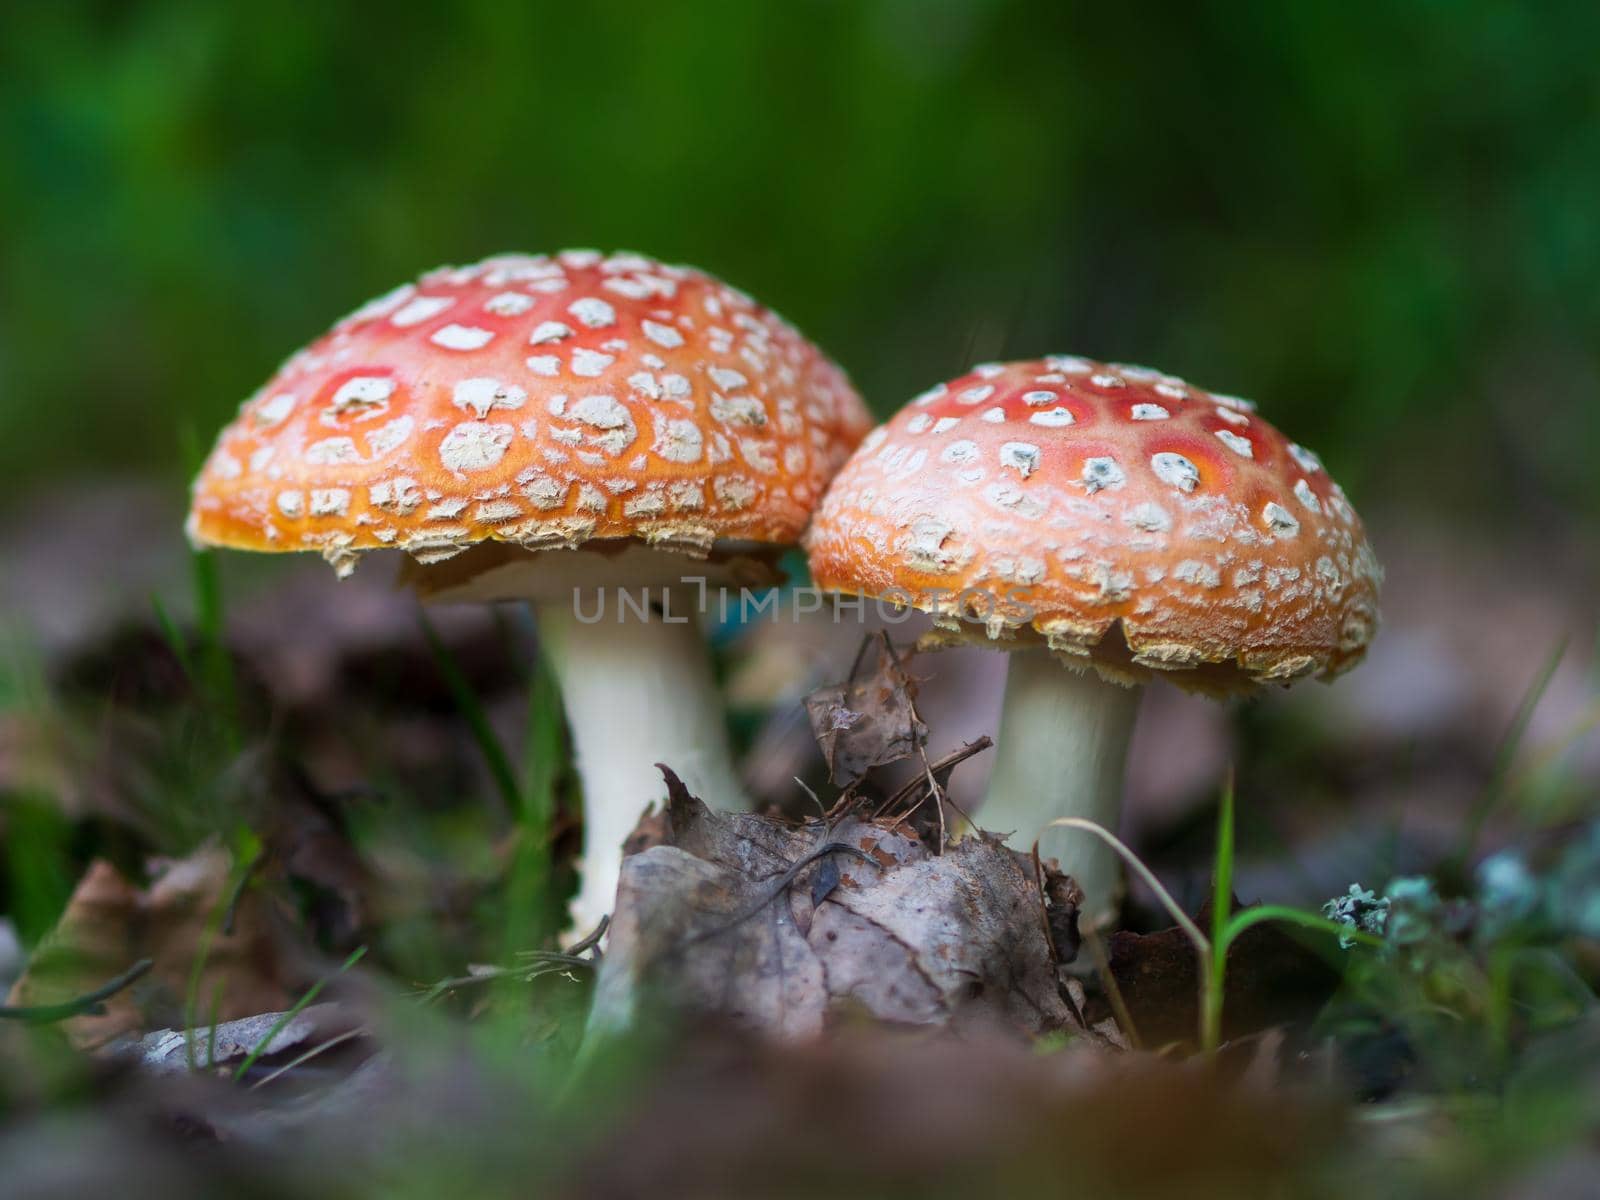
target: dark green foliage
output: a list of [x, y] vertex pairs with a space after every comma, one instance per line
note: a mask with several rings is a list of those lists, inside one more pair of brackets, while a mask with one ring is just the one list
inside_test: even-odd
[[1520, 1067], [1520, 1053], [1536, 1040], [1593, 1015], [1597, 998], [1583, 965], [1600, 932], [1595, 912], [1600, 886], [1600, 822], [1574, 833], [1535, 867], [1525, 849], [1505, 849], [1479, 863], [1469, 896], [1444, 896], [1431, 878], [1410, 875], [1389, 881], [1380, 898], [1357, 887], [1328, 906], [1342, 922], [1383, 938], [1378, 948], [1353, 948], [1343, 998], [1326, 1013], [1324, 1027], [1358, 1052], [1376, 1037], [1387, 1039], [1396, 1082], [1414, 1072], [1422, 1089], [1440, 1091], [1503, 1086]]
[[351, 307], [425, 267], [508, 249], [624, 246], [704, 265], [770, 301], [837, 354], [881, 412], [977, 358], [1071, 350], [1151, 363], [1263, 401], [1268, 415], [1321, 452], [1361, 506], [1406, 501], [1500, 513], [1508, 501], [1544, 518], [1600, 509], [1600, 405], [1592, 404], [1600, 371], [1600, 74], [1592, 68], [1600, 13], [1591, 3], [1169, 6], [1168, 10], [1010, 0], [575, 5], [466, 0], [445, 10], [366, 3], [297, 6], [71, 2], [5, 5], [0, 36], [0, 475], [15, 483], [97, 467], [162, 463], [180, 420], [209, 433], [283, 356]]

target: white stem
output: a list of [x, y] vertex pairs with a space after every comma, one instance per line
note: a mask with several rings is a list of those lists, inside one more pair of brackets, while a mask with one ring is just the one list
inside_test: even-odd
[[[1120, 816], [1123, 772], [1141, 690], [1107, 683], [1091, 672], [1073, 672], [1044, 650], [1011, 652], [993, 772], [978, 822], [985, 829], [1008, 835], [1008, 843], [1019, 849], [1029, 848], [1053, 820], [1066, 817], [1087, 818], [1116, 833]], [[1055, 858], [1084, 891], [1083, 919], [1100, 926], [1114, 918], [1123, 894], [1122, 866], [1114, 851], [1097, 838], [1078, 830], [1060, 830], [1043, 839], [1041, 855]]]
[[665, 802], [666, 790], [657, 762], [671, 767], [693, 793], [714, 808], [748, 808], [728, 747], [721, 700], [694, 612], [692, 590], [651, 588], [648, 596], [658, 604], [669, 593], [666, 612], [652, 611], [646, 620], [619, 601], [618, 589], [606, 588], [602, 618], [593, 620], [602, 598], [592, 590], [583, 594], [581, 615], [571, 598], [535, 603], [541, 639], [557, 677], [571, 733], [584, 795], [584, 843], [579, 890], [571, 906], [574, 933], [582, 937], [613, 909], [622, 858], [622, 847], [648, 804]]

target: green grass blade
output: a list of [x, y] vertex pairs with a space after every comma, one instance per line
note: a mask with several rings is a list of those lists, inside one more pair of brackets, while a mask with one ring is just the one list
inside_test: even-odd
[[242, 743], [234, 671], [225, 636], [225, 609], [222, 587], [215, 554], [209, 551], [194, 551], [190, 559], [196, 607], [196, 624], [199, 637], [198, 666], [204, 688], [215, 711], [220, 714], [221, 733], [229, 749], [236, 752]]
[[312, 1003], [326, 985], [352, 968], [366, 954], [367, 946], [361, 946], [354, 951], [332, 975], [314, 983], [298, 1001], [277, 1020], [234, 1072], [233, 1081], [237, 1083], [242, 1081], [250, 1068], [267, 1049], [274, 1038], [301, 1012]]
[[1213, 886], [1211, 932], [1213, 952], [1217, 952], [1218, 944], [1228, 919], [1232, 902], [1235, 849], [1235, 789], [1233, 772], [1231, 768], [1223, 786], [1219, 805], [1217, 843], [1213, 877]]
[[[1279, 921], [1341, 937], [1350, 937], [1366, 945], [1382, 946], [1382, 939], [1315, 914], [1287, 906], [1262, 905], [1240, 911], [1221, 921], [1213, 919], [1213, 941], [1210, 964], [1211, 970], [1202, 999], [1202, 1048], [1208, 1054], [1214, 1054], [1220, 1044], [1227, 954], [1236, 938], [1250, 927], [1269, 921]], [[1225, 795], [1224, 807], [1231, 813], [1231, 785]], [[1231, 875], [1231, 836], [1226, 847]], [[1219, 840], [1219, 876], [1224, 846]]]
[[541, 650], [527, 672], [528, 706], [527, 732], [523, 762], [523, 810], [521, 815], [525, 826], [539, 831], [541, 836], [546, 836], [555, 819], [558, 787], [567, 765], [565, 751], [565, 719], [555, 678]]
[[200, 683], [199, 671], [190, 651], [188, 641], [158, 594], [150, 597], [158, 627], [164, 640], [178, 662], [181, 670], [190, 683], [196, 685]]
[[1384, 943], [1382, 938], [1342, 923], [1330, 920], [1318, 914], [1284, 905], [1262, 905], [1242, 910], [1232, 916], [1217, 938], [1223, 953], [1248, 928], [1269, 921], [1276, 921], [1295, 925], [1306, 929], [1351, 939], [1368, 946], [1381, 947]]
[[0, 798], [0, 820], [5, 830], [0, 839], [0, 860], [5, 866], [6, 891], [0, 898], [23, 946], [33, 948], [53, 930], [70, 901], [78, 873], [72, 851], [72, 827], [55, 796], [28, 788]]
[[1201, 999], [1201, 1044], [1206, 1054], [1214, 1053], [1220, 1043], [1226, 965], [1227, 943], [1224, 938], [1231, 910], [1234, 861], [1234, 774], [1230, 768], [1220, 796], [1216, 853], [1214, 866], [1211, 923], [1211, 941]]
[[521, 807], [518, 812], [518, 844], [508, 879], [507, 904], [506, 952], [513, 953], [539, 943], [562, 922], [553, 891], [554, 878], [552, 846], [557, 814], [557, 795], [566, 767], [564, 716], [556, 683], [541, 654], [534, 660], [528, 673], [528, 715], [522, 769]]
[[221, 1009], [222, 998], [224, 989], [222, 983], [218, 982], [212, 989], [211, 1002], [208, 1012], [209, 1025], [207, 1042], [206, 1069], [214, 1068], [216, 1061], [216, 1031]]
[[1187, 934], [1199, 953], [1205, 956], [1209, 951], [1209, 940], [1149, 868], [1119, 839], [1104, 827], [1085, 818], [1060, 818], [1050, 822], [1045, 828], [1058, 827], [1083, 830], [1097, 836], [1111, 847], [1156, 896], [1177, 924]]
[[[205, 692], [210, 707], [221, 715], [221, 731], [230, 751], [237, 752], [243, 741], [236, 701], [236, 683], [225, 637], [226, 618], [222, 587], [215, 554], [211, 550], [191, 549], [189, 562], [198, 646], [193, 654], [196, 670], [190, 676]], [[180, 457], [188, 479], [196, 478], [204, 466], [207, 448], [192, 425], [186, 423], [179, 431]], [[160, 610], [158, 605], [158, 618], [165, 630], [177, 628]]]
[[427, 645], [445, 684], [465, 720], [507, 809], [515, 818], [522, 810], [522, 799], [513, 767], [495, 732], [481, 701], [473, 690], [455, 657], [444, 644], [424, 611], [419, 609], [418, 618]]
[[184, 1009], [185, 1053], [187, 1069], [195, 1071], [198, 1065], [194, 1045], [194, 1033], [198, 1023], [201, 984], [213, 941], [217, 936], [226, 917], [228, 906], [227, 897], [231, 896], [243, 877], [244, 869], [236, 864], [230, 876], [229, 885], [218, 902], [207, 916], [198, 941], [194, 958], [191, 964], [186, 986]]
[[1531, 721], [1567, 651], [1570, 639], [1564, 635], [1557, 642], [1525, 692], [1496, 752], [1489, 780], [1464, 824], [1461, 840], [1441, 871], [1448, 878], [1459, 878], [1474, 853], [1483, 828], [1499, 803], [1514, 761], [1529, 728]]

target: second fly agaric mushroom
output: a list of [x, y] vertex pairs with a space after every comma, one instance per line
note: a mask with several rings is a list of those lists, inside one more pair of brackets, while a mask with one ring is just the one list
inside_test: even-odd
[[561, 687], [585, 793], [585, 855], [573, 918], [584, 932], [612, 907], [624, 839], [647, 804], [665, 794], [656, 762], [667, 763], [709, 803], [745, 807], [726, 743], [722, 709], [693, 615], [700, 586], [773, 581], [775, 554], [796, 542], [829, 478], [871, 424], [843, 372], [782, 319], [711, 276], [636, 255], [570, 251], [553, 257], [509, 255], [431, 273], [363, 307], [289, 360], [223, 431], [194, 488], [188, 530], [198, 544], [262, 551], [316, 551], [345, 575], [368, 552], [394, 548], [410, 553], [406, 578], [431, 600], [531, 600]]
[[[1288, 440], [1241, 399], [1202, 390], [1158, 371], [1064, 356], [983, 367], [925, 393], [868, 436], [832, 483], [806, 538], [816, 583], [839, 592], [885, 598], [935, 614], [934, 642], [974, 641], [1012, 651], [994, 767], [980, 822], [1029, 846], [1056, 817], [1081, 816], [1115, 829], [1139, 686], [1157, 676], [1213, 696], [1314, 676], [1330, 678], [1359, 662], [1376, 630], [1380, 571], [1357, 515], [1315, 455]], [[1077, 831], [1060, 837], [1062, 867], [1085, 889], [1085, 914], [1104, 923], [1120, 904], [1121, 866], [1108, 846]]]

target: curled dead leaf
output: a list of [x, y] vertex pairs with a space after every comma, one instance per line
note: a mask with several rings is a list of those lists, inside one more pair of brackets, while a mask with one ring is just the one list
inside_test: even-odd
[[713, 812], [687, 793], [669, 772], [668, 841], [625, 859], [608, 949], [598, 974], [592, 1023], [602, 1029], [629, 1025], [645, 992], [687, 1012], [722, 1015], [744, 1026], [789, 1039], [816, 1036], [841, 1009], [856, 1009], [884, 1022], [922, 1026], [994, 1023], [1036, 1035], [1075, 1026], [1060, 990], [1030, 860], [985, 837], [969, 838], [936, 855], [902, 827], [855, 817], [793, 825], [757, 814]]
[[[1323, 1007], [1338, 984], [1339, 974], [1313, 950], [1282, 928], [1263, 923], [1244, 931], [1228, 949], [1223, 1014], [1223, 1035], [1231, 1040], [1280, 1023], [1308, 1019]], [[1193, 1044], [1197, 1031], [1199, 995], [1198, 967], [1193, 942], [1176, 926], [1146, 934], [1122, 930], [1110, 934], [1109, 967], [1137, 1032], [1147, 1047], [1170, 1043]], [[1195, 916], [1201, 928], [1210, 928], [1211, 912], [1209, 900]]]
[[907, 759], [925, 744], [928, 731], [915, 709], [916, 683], [901, 664], [885, 638], [870, 642], [877, 647], [877, 658], [871, 671], [863, 671], [858, 664], [849, 681], [816, 690], [805, 699], [813, 733], [826, 761], [833, 784], [846, 788], [862, 779], [870, 769]]
[[90, 864], [55, 928], [38, 947], [7, 1003], [31, 1008], [64, 1003], [95, 989], [142, 958], [154, 960], [148, 974], [104, 1001], [100, 1011], [71, 1017], [60, 1024], [71, 1042], [81, 1047], [95, 1047], [121, 1035], [155, 1026], [183, 1024], [191, 974], [206, 944], [197, 993], [202, 1014], [209, 1014], [214, 996], [220, 1020], [288, 1007], [307, 976], [279, 934], [265, 895], [248, 889], [238, 896], [231, 933], [220, 928], [207, 940], [207, 927], [231, 897], [230, 858], [222, 849], [210, 845], [183, 859], [167, 863], [148, 888], [138, 888], [102, 859]]

